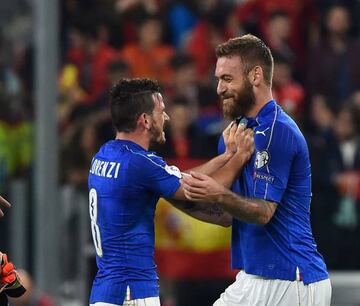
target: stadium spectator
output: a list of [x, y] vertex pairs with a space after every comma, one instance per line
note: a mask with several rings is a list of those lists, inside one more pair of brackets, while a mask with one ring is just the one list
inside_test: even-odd
[[176, 1], [173, 1], [168, 11], [168, 18], [167, 23], [169, 24], [172, 44], [179, 50], [183, 49], [190, 34], [195, 25], [198, 20], [197, 15], [197, 6], [195, 1], [187, 0], [180, 0]]
[[307, 126], [306, 138], [308, 143], [312, 170], [312, 191], [311, 214], [311, 221], [313, 233], [318, 246], [319, 251], [324, 257], [329, 269], [334, 269], [336, 262], [336, 255], [338, 251], [338, 247], [334, 238], [336, 233], [336, 228], [333, 221], [336, 210], [340, 199], [340, 195], [336, 186], [336, 175], [341, 172], [342, 166], [341, 155], [336, 137], [333, 128], [335, 120], [335, 114], [336, 106], [328, 99], [320, 95], [316, 95], [312, 98], [309, 113], [310, 121]]
[[70, 43], [71, 43], [66, 60], [65, 69], [71, 64], [75, 65], [76, 71], [76, 75], [75, 80], [82, 94], [74, 97], [77, 104], [87, 104], [91, 105], [99, 96], [108, 85], [106, 72], [108, 64], [113, 60], [116, 55], [115, 51], [101, 35], [99, 25], [90, 19], [92, 15], [85, 15], [74, 25], [70, 36], [71, 38]]
[[146, 77], [156, 79], [165, 84], [169, 83], [171, 75], [170, 60], [174, 54], [174, 48], [171, 46], [163, 43], [163, 28], [161, 19], [153, 14], [142, 18], [138, 25], [137, 38], [136, 42], [125, 45], [121, 51], [121, 59], [125, 61], [128, 65], [130, 70], [130, 75], [133, 77]]
[[198, 81], [196, 77], [196, 69], [194, 59], [189, 55], [185, 53], [180, 53], [178, 52], [171, 58], [170, 63], [172, 71], [172, 75], [171, 79], [165, 88], [164, 91], [165, 98], [169, 100], [170, 104], [175, 97], [180, 95], [185, 97], [189, 102], [189, 106], [191, 110], [190, 115], [192, 121], [196, 119], [198, 115], [199, 107], [198, 94], [199, 86]]
[[294, 51], [290, 48], [289, 42], [291, 31], [291, 26], [289, 16], [285, 12], [281, 11], [274, 11], [270, 16], [266, 34], [265, 39], [271, 49], [274, 53], [278, 54], [288, 61], [290, 64], [294, 65], [296, 61], [296, 55]]
[[[301, 68], [304, 64], [306, 48], [311, 40], [315, 40], [318, 35], [317, 16], [313, 0], [296, 0], [292, 1], [284, 0], [267, 0], [266, 2], [259, 0], [253, 0], [251, 1], [243, 1], [238, 4], [237, 11], [237, 16], [240, 24], [247, 30], [259, 35], [265, 39], [267, 38], [270, 20], [274, 13], [278, 11], [281, 11], [287, 15], [289, 19], [290, 26], [289, 41], [289, 45], [296, 55], [296, 68]], [[306, 23], [302, 22], [307, 19]]]
[[167, 142], [154, 150], [160, 155], [167, 159], [180, 159], [197, 158], [204, 157], [201, 155], [202, 147], [206, 145], [200, 141], [203, 140], [192, 121], [191, 110], [188, 100], [182, 96], [178, 96], [173, 99], [168, 111], [170, 118], [175, 118], [167, 125], [166, 132]]
[[360, 150], [359, 127], [360, 112], [358, 108], [352, 104], [345, 104], [338, 113], [334, 124], [334, 128], [338, 143], [338, 148], [340, 152], [342, 168], [335, 176], [335, 181], [337, 185], [340, 196], [334, 217], [334, 221], [336, 230], [336, 246], [337, 252], [335, 268], [340, 269], [344, 269], [359, 268], [360, 244], [357, 238], [360, 232], [360, 177], [359, 173], [360, 169]]
[[292, 75], [292, 65], [282, 56], [278, 54], [274, 54], [274, 63], [273, 84], [272, 91], [273, 95], [276, 100], [288, 114], [300, 124], [304, 110], [304, 106], [305, 92], [303, 87], [299, 82], [295, 81]]
[[232, 34], [226, 26], [227, 17], [231, 11], [226, 7], [222, 7], [221, 2], [211, 2], [203, 1], [201, 5], [205, 6], [208, 5], [215, 5], [213, 6], [203, 8], [205, 11], [193, 29], [185, 46], [184, 47], [185, 52], [194, 57], [197, 74], [197, 78], [203, 82], [207, 82], [213, 74], [213, 67], [216, 61], [216, 57], [214, 51], [215, 46], [226, 39], [231, 37]]
[[319, 94], [323, 95], [327, 98], [336, 100], [339, 105], [349, 98], [356, 88], [360, 88], [360, 65], [358, 59], [358, 55], [360, 52], [360, 41], [351, 37], [350, 34], [351, 21], [347, 8], [341, 5], [333, 5], [328, 10], [324, 22], [324, 34], [319, 42], [314, 47], [310, 54], [307, 66], [307, 90], [310, 95]]

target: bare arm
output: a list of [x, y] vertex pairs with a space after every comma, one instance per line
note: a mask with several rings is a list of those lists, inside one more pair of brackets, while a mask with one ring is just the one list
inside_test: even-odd
[[267, 201], [262, 199], [242, 197], [232, 192], [217, 182], [212, 178], [204, 174], [192, 172], [192, 176], [186, 176], [184, 179], [184, 191], [185, 195], [190, 201], [201, 202], [206, 202], [212, 205], [215, 203], [221, 208], [235, 218], [245, 222], [258, 224], [260, 225], [264, 225], [268, 223], [274, 214], [277, 206], [276, 203]]
[[[0, 195], [0, 206], [6, 207], [7, 208], [11, 207], [10, 203], [2, 197]], [[3, 211], [2, 211], [0, 207], [0, 217], [3, 217], [4, 215]]]
[[222, 167], [232, 158], [236, 151], [236, 145], [234, 141], [234, 136], [237, 129], [237, 125], [232, 122], [223, 132], [223, 136], [225, 144], [226, 149], [224, 153], [213, 158], [207, 162], [190, 170], [185, 172], [195, 171], [209, 175]]
[[253, 131], [250, 129], [246, 129], [244, 125], [240, 125], [240, 126], [236, 128], [236, 132], [233, 135], [229, 136], [234, 138], [232, 140], [236, 147], [236, 153], [232, 157], [225, 165], [209, 175], [212, 177], [219, 183], [227, 188], [231, 187], [233, 183], [239, 175], [245, 165], [251, 157], [254, 151], [254, 142]]
[[209, 223], [220, 225], [226, 227], [231, 226], [232, 222], [232, 216], [221, 208], [219, 205], [215, 204], [196, 203], [185, 200], [181, 200], [171, 199], [170, 201], [173, 206], [196, 219]]
[[[213, 173], [213, 177], [221, 184], [227, 187], [230, 187], [240, 171], [248, 160], [253, 152], [254, 148], [253, 139], [253, 133], [250, 129], [246, 130], [244, 126], [237, 127], [235, 123], [230, 130], [228, 126], [228, 134], [226, 139], [227, 143], [227, 150], [236, 151], [236, 154], [232, 153], [233, 156], [224, 166]], [[183, 183], [176, 193], [173, 199], [168, 199], [169, 202], [185, 213], [193, 217], [206, 222], [226, 226], [230, 226], [232, 222], [232, 216], [217, 204], [213, 203], [214, 204], [197, 203], [189, 202], [184, 193]], [[190, 176], [189, 174], [183, 173], [183, 177]]]
[[217, 181], [228, 188], [231, 186], [244, 166], [251, 156], [254, 150], [253, 130], [247, 128], [243, 125], [237, 126], [236, 123], [228, 126], [226, 130], [223, 133], [226, 149], [225, 153], [214, 158], [208, 162], [200, 166], [188, 171], [193, 171], [198, 172], [212, 176]]

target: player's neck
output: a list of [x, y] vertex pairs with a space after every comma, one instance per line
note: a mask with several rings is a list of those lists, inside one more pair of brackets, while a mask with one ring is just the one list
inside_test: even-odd
[[267, 90], [265, 91], [261, 91], [256, 94], [255, 104], [251, 109], [247, 115], [247, 117], [255, 118], [259, 112], [264, 106], [266, 104], [270, 101], [274, 99], [273, 98], [271, 90]]
[[140, 133], [135, 131], [135, 132], [126, 133], [124, 132], [117, 132], [116, 137], [116, 139], [122, 140], [126, 140], [131, 141], [139, 145], [146, 150], [148, 150], [150, 145], [150, 141], [147, 137]]

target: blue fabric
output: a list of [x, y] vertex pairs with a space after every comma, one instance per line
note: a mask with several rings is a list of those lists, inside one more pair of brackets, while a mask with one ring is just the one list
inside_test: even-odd
[[179, 173], [176, 169], [168, 166], [162, 159], [152, 152], [147, 151], [131, 141], [113, 140], [103, 145], [92, 161], [89, 177], [90, 203], [90, 212], [94, 242], [97, 253], [96, 259], [98, 267], [98, 272], [94, 281], [90, 299], [90, 303], [103, 302], [122, 305], [128, 285], [130, 287], [131, 297], [135, 299], [159, 296], [158, 278], [154, 261], [154, 217], [156, 204], [160, 196], [171, 197], [180, 186]]
[[[247, 223], [234, 219], [232, 231], [232, 267], [238, 269], [244, 269], [246, 273], [257, 275], [273, 279], [295, 280], [297, 267], [299, 268], [303, 281], [307, 284], [329, 278], [323, 257], [318, 252], [312, 233], [310, 223], [311, 181], [311, 169], [307, 144], [301, 132], [294, 121], [273, 101], [269, 101], [261, 110], [256, 118], [247, 118], [247, 126], [254, 129], [255, 152], [238, 179], [234, 184], [232, 190], [245, 197], [258, 198], [277, 203], [277, 208], [270, 222], [264, 226]], [[221, 138], [219, 142], [219, 153], [225, 152], [224, 142]]]
[[185, 37], [188, 32], [196, 25], [197, 19], [196, 17], [187, 7], [180, 3], [176, 4], [173, 8], [169, 11], [169, 22], [172, 32], [172, 41], [174, 46], [178, 49], [183, 47]]

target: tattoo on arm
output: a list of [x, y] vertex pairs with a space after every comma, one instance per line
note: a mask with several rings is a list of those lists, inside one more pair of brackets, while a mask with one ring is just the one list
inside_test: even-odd
[[189, 202], [184, 208], [186, 210], [190, 212], [200, 212], [206, 215], [211, 216], [217, 216], [219, 217], [223, 215], [224, 213], [224, 211], [219, 205], [215, 204], [210, 204], [204, 203], [206, 204], [198, 203], [197, 204]]
[[[183, 210], [190, 214], [198, 212], [209, 216], [215, 216], [219, 217], [221, 216], [225, 213], [224, 211], [219, 205], [215, 204], [201, 203], [197, 203], [186, 201], [176, 201], [176, 205], [178, 208]], [[170, 201], [174, 204], [175, 204], [174, 200]]]
[[236, 218], [245, 222], [255, 223], [260, 224], [265, 224], [270, 220], [274, 213], [276, 209], [276, 203], [275, 203], [261, 199], [253, 198], [247, 198], [236, 195], [231, 192], [226, 194], [224, 201], [224, 206], [225, 210], [232, 214]]

